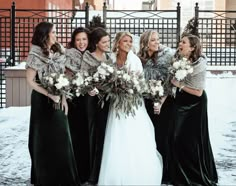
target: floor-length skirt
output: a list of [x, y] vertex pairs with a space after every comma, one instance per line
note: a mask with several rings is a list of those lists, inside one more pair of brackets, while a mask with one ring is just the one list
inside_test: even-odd
[[68, 116], [69, 124], [72, 140], [73, 148], [75, 156], [76, 161], [76, 165], [79, 175], [80, 179], [82, 183], [88, 181], [90, 173], [90, 141], [89, 128], [88, 123], [87, 102], [89, 95], [84, 95], [86, 96], [75, 97], [71, 100], [68, 101], [69, 110], [68, 111]]
[[211, 146], [209, 136], [208, 126], [207, 105], [207, 96], [204, 90], [201, 97], [194, 96], [187, 93], [183, 91], [179, 92], [177, 89], [176, 100], [176, 108], [175, 123], [173, 147], [174, 160], [173, 177], [174, 181], [174, 185], [185, 185], [212, 186], [216, 185], [218, 180], [216, 168]]
[[155, 138], [153, 125], [146, 111], [146, 109], [143, 102], [143, 105], [138, 107], [138, 109], [136, 109], [135, 116], [127, 116], [126, 117], [124, 113], [120, 113], [120, 118], [117, 117], [115, 109], [111, 106], [109, 112], [103, 152], [102, 163], [99, 178], [98, 185], [160, 185], [162, 177], [162, 159], [156, 148]]
[[108, 115], [109, 107], [109, 101], [104, 101], [104, 103], [103, 107], [101, 107], [101, 103], [99, 102], [99, 98], [96, 96], [90, 96], [88, 99], [88, 112], [89, 118], [88, 120], [90, 140], [90, 174], [89, 179], [88, 181], [93, 184], [97, 184], [99, 175], [102, 157], [103, 147], [104, 143], [105, 133]]
[[171, 161], [172, 157], [171, 149], [172, 143], [171, 136], [173, 136], [173, 125], [174, 119], [173, 121], [174, 111], [174, 98], [170, 96], [168, 96], [162, 106], [160, 114], [154, 114], [153, 103], [153, 101], [149, 99], [145, 99], [145, 104], [148, 114], [152, 121], [154, 128], [155, 132], [155, 136], [157, 147], [158, 152], [162, 155], [163, 161], [163, 172], [162, 183], [171, 183], [172, 181], [170, 176], [171, 172], [170, 168], [172, 163]]
[[30, 118], [29, 141], [29, 150], [32, 162], [31, 173], [31, 183], [37, 185], [74, 185], [78, 184], [78, 177], [72, 145], [69, 127], [67, 118], [63, 111], [54, 109], [54, 104], [49, 98], [33, 90], [31, 97], [31, 113]]

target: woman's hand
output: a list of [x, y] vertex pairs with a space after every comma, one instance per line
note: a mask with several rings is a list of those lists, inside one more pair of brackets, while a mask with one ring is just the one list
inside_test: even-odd
[[161, 111], [162, 104], [158, 102], [156, 104], [155, 102], [153, 106], [154, 112], [154, 114], [158, 114], [159, 115]]
[[48, 94], [47, 96], [51, 99], [56, 103], [59, 103], [60, 101], [60, 96], [56, 95]]
[[175, 80], [177, 79], [172, 79], [171, 82], [173, 85], [179, 88], [181, 86], [179, 81]]
[[65, 97], [63, 94], [62, 99], [61, 106], [62, 112], [63, 110], [66, 116], [68, 113], [68, 105]]
[[98, 94], [99, 92], [97, 88], [92, 89], [94, 90], [88, 92], [88, 93], [90, 96], [94, 96]]

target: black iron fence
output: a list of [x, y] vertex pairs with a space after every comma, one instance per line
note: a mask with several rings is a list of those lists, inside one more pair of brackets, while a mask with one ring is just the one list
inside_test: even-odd
[[203, 45], [203, 49], [209, 59], [209, 64], [213, 66], [215, 65], [226, 66], [236, 66], [236, 9], [235, 11], [205, 10], [200, 10], [196, 2], [195, 13], [195, 17], [199, 22], [199, 31], [201, 39]]
[[128, 11], [116, 10], [106, 10], [106, 6], [104, 6], [103, 13], [103, 19], [106, 24], [106, 29], [110, 34], [111, 38], [113, 39], [116, 33], [121, 30], [128, 31], [136, 36], [140, 36], [145, 30], [149, 29], [156, 30], [159, 34], [160, 42], [170, 47], [175, 48], [179, 40], [180, 34], [180, 4], [178, 3], [175, 10], [168, 10], [148, 11], [140, 10], [142, 11], [132, 10]]
[[[6, 86], [3, 68], [17, 64], [22, 61], [27, 57], [34, 28], [40, 21], [47, 21], [55, 23], [59, 42], [66, 46], [71, 36], [72, 31], [78, 26], [89, 27], [89, 6], [87, 3], [85, 10], [39, 10], [17, 9], [13, 2], [11, 9], [0, 9], [0, 108], [5, 107], [5, 94]], [[107, 10], [105, 2], [104, 4], [103, 11], [103, 21], [106, 25], [106, 29], [111, 36], [111, 41], [117, 32], [123, 30], [128, 31], [137, 36], [139, 36], [144, 30], [151, 29], [159, 31], [161, 43], [173, 48], [177, 47], [181, 32], [180, 28], [181, 16], [181, 8], [179, 2], [175, 10], [137, 11]], [[209, 65], [236, 65], [236, 18], [236, 11], [219, 11], [199, 10], [198, 4], [196, 2], [195, 13], [195, 18], [199, 20], [199, 31], [203, 44], [203, 48], [209, 59]]]

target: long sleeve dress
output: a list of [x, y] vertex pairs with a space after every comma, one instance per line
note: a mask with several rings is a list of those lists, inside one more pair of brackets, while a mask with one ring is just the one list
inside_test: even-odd
[[[77, 185], [79, 182], [75, 161], [72, 145], [68, 121], [66, 116], [62, 110], [56, 110], [54, 107], [54, 102], [46, 96], [37, 92], [38, 91], [33, 90], [31, 96], [31, 111], [30, 118], [29, 141], [28, 145], [32, 163], [31, 170], [31, 183], [37, 185], [60, 185], [64, 186], [71, 185]], [[42, 52], [41, 48], [33, 44], [27, 60], [27, 64], [26, 68], [31, 68], [37, 71], [36, 81], [40, 84], [43, 76], [47, 76], [51, 73], [64, 73], [64, 66], [65, 56], [62, 54], [56, 53], [50, 58], [46, 57]]]
[[159, 115], [154, 113], [153, 105], [153, 101], [149, 99], [145, 99], [145, 104], [148, 114], [152, 121], [154, 126], [155, 132], [155, 137], [157, 146], [157, 150], [159, 151], [162, 156], [163, 160], [163, 172], [162, 183], [170, 183], [171, 181], [170, 175], [171, 155], [171, 139], [170, 139], [173, 127], [173, 121], [174, 107], [173, 105], [174, 101], [173, 96], [171, 96], [171, 88], [169, 78], [169, 73], [168, 69], [170, 66], [174, 55], [174, 51], [170, 48], [163, 45], [160, 45], [156, 59], [151, 59], [143, 60], [143, 64], [145, 79], [150, 80], [150, 79], [161, 80], [165, 82], [164, 91], [164, 95], [167, 97], [161, 108], [161, 111]]
[[[218, 178], [214, 159], [210, 142], [208, 126], [207, 101], [207, 96], [205, 90], [200, 97], [190, 94], [184, 91], [179, 91], [178, 88], [176, 92], [175, 105], [176, 108], [174, 120], [174, 137], [173, 146], [174, 164], [173, 175], [174, 185], [211, 186], [217, 185]], [[205, 89], [206, 73], [206, 66], [207, 60], [205, 56], [201, 56], [197, 61], [193, 62], [193, 73], [188, 75], [183, 83], [183, 85], [196, 89]]]
[[[155, 138], [153, 125], [148, 115], [144, 104], [135, 108], [135, 115], [126, 116], [122, 111], [119, 118], [116, 115], [116, 109], [114, 105], [110, 105], [107, 123], [104, 146], [103, 150], [102, 161], [98, 184], [102, 186], [107, 185], [107, 186], [116, 185], [161, 185], [162, 173], [162, 159], [156, 148]], [[143, 68], [140, 60], [131, 50], [128, 54], [125, 66], [132, 71], [137, 72], [142, 72]]]

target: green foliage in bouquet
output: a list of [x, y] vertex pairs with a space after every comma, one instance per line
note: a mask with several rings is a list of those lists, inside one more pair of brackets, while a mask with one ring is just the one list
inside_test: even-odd
[[126, 116], [132, 115], [133, 117], [135, 114], [135, 110], [139, 107], [137, 106], [142, 105], [142, 95], [143, 93], [146, 89], [147, 88], [144, 76], [142, 73], [135, 73], [130, 71], [126, 68], [121, 68], [123, 69], [116, 69], [114, 74], [113, 81], [109, 90], [107, 93], [106, 99], [110, 99], [110, 103], [112, 104], [116, 111], [116, 116], [120, 118], [120, 113], [125, 113]]

